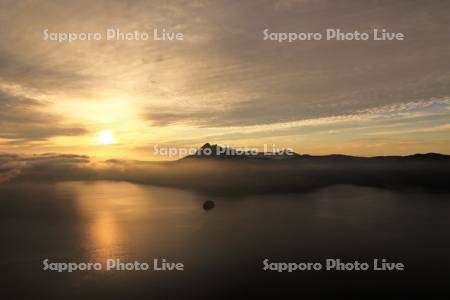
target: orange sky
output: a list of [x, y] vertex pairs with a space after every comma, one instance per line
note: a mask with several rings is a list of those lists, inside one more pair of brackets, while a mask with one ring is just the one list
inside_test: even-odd
[[[173, 147], [197, 147], [208, 142], [240, 147], [262, 147], [266, 144], [289, 147], [300, 153], [319, 154], [340, 153], [364, 156], [432, 152], [450, 153], [450, 41], [447, 14], [450, 4], [438, 1], [422, 3], [401, 0], [386, 6], [376, 2], [347, 1], [345, 6], [333, 1], [266, 1], [262, 2], [222, 1], [78, 1], [71, 3], [48, 1], [1, 1], [0, 11], [0, 152], [17, 153], [45, 153], [49, 152], [83, 154], [99, 158], [166, 159], [152, 153], [155, 144]], [[381, 42], [367, 41], [316, 41], [289, 43], [263, 40], [263, 30], [267, 28], [274, 32], [321, 32], [331, 26], [348, 30], [369, 31], [376, 27], [405, 33], [406, 40]], [[120, 28], [122, 32], [132, 31], [151, 32], [155, 29], [183, 33], [184, 40], [172, 41], [84, 41], [62, 42], [44, 40], [42, 32], [104, 32], [109, 28]], [[110, 138], [98, 136], [107, 131]]]

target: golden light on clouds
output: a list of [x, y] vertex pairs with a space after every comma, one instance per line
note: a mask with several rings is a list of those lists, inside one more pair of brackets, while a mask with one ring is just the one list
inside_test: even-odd
[[[50, 1], [24, 2], [7, 1], [0, 4], [0, 40], [13, 42], [0, 44], [0, 152], [43, 153], [49, 152], [83, 154], [104, 158], [165, 159], [153, 156], [151, 150], [154, 143], [180, 147], [200, 146], [206, 142], [219, 143], [239, 147], [277, 143], [279, 147], [289, 147], [301, 153], [320, 154], [341, 152], [345, 154], [364, 155], [405, 154], [419, 152], [450, 152], [449, 130], [450, 118], [450, 75], [448, 66], [441, 61], [450, 61], [450, 42], [437, 32], [415, 32], [415, 28], [448, 28], [447, 12], [438, 5], [406, 2], [393, 6], [374, 3], [346, 5], [346, 15], [351, 15], [351, 20], [346, 19], [332, 0], [318, 6], [312, 1], [290, 1], [288, 6], [280, 6], [278, 2], [243, 2], [231, 7], [224, 2], [182, 2], [137, 1], [126, 5], [121, 1], [80, 1], [74, 3], [57, 3]], [[407, 39], [401, 42], [341, 42], [278, 43], [263, 40], [263, 29], [324, 31], [323, 19], [331, 19], [336, 27], [370, 28], [380, 23], [396, 31], [404, 30]], [[112, 25], [123, 31], [152, 31], [156, 29], [183, 33], [183, 41], [119, 41], [93, 40], [65, 42], [45, 41], [42, 33], [46, 29], [52, 32], [103, 32]], [[418, 18], [425, 24], [411, 23]], [[80, 11], [81, 5], [90, 8]], [[434, 18], [423, 19], [424, 14]]]

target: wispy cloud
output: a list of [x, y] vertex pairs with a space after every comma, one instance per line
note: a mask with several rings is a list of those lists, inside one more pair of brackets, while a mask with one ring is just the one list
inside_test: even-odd
[[[2, 89], [0, 96], [2, 137], [10, 142], [48, 139], [59, 136], [74, 136], [86, 134], [87, 125], [96, 129], [106, 127], [126, 128], [131, 148], [145, 146], [151, 140], [203, 142], [204, 138], [242, 139], [262, 137], [277, 137], [345, 131], [347, 135], [358, 130], [366, 135], [385, 131], [381, 127], [406, 126], [400, 130], [415, 130], [414, 116], [439, 120], [439, 124], [421, 123], [424, 129], [443, 125], [441, 108], [449, 107], [439, 103], [450, 97], [450, 46], [448, 21], [449, 1], [335, 1], [329, 0], [265, 1], [93, 1], [59, 2], [43, 1], [1, 1], [0, 7], [0, 61], [0, 86], [18, 86], [19, 91]], [[184, 33], [185, 41], [178, 42], [134, 41], [130, 42], [82, 41], [70, 43], [45, 42], [41, 31], [84, 32], [102, 31], [115, 26], [123, 31], [152, 31], [155, 27]], [[322, 32], [327, 28], [339, 28], [345, 31], [368, 31], [376, 27], [404, 33], [407, 40], [399, 42], [352, 41], [348, 42], [326, 41], [283, 43], [263, 40], [263, 32], [266, 28], [273, 32]], [[57, 112], [41, 102], [44, 98], [57, 106]]]
[[21, 142], [36, 140], [41, 140], [56, 136], [73, 136], [85, 134], [88, 131], [82, 127], [72, 125], [64, 123], [63, 117], [45, 111], [46, 103], [38, 100], [16, 95], [6, 93], [0, 90], [0, 138], [13, 140], [17, 140]]

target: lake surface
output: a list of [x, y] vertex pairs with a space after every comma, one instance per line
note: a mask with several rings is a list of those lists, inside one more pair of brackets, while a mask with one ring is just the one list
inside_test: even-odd
[[[65, 299], [157, 298], [193, 299], [259, 295], [278, 297], [284, 293], [294, 291], [299, 294], [354, 295], [362, 297], [375, 294], [405, 296], [418, 293], [442, 292], [450, 271], [450, 217], [450, 195], [421, 192], [394, 191], [356, 186], [334, 186], [306, 194], [234, 197], [210, 197], [187, 191], [121, 182], [96, 182], [34, 183], [0, 185], [0, 205], [1, 281], [3, 293], [10, 298], [23, 297]], [[265, 258], [275, 262], [323, 262], [327, 258], [339, 258], [344, 261], [371, 261], [376, 257], [404, 263], [407, 271], [389, 272], [326, 271], [282, 273], [262, 270]], [[117, 258], [124, 262], [138, 261], [152, 263], [155, 258], [184, 263], [185, 271], [80, 271], [60, 273], [43, 270], [43, 260], [48, 258], [52, 262], [100, 262], [104, 265], [107, 258]], [[208, 200], [215, 201], [215, 208], [206, 212], [201, 206]]]

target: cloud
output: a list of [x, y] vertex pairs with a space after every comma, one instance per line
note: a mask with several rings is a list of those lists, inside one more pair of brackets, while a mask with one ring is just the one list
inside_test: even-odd
[[[208, 45], [186, 54], [190, 59], [188, 65], [191, 70], [178, 91], [183, 94], [182, 99], [166, 105], [150, 104], [145, 116], [153, 125], [164, 126], [174, 124], [184, 124], [202, 127], [248, 126], [336, 116], [389, 105], [413, 101], [427, 101], [432, 98], [446, 97], [450, 96], [450, 40], [441, 37], [449, 34], [446, 17], [450, 4], [440, 1], [420, 2], [396, 1], [395, 5], [388, 1], [347, 1], [339, 3], [335, 1], [291, 1], [281, 6], [279, 1], [259, 3], [236, 3], [228, 1], [226, 7], [219, 8], [223, 2], [208, 7], [206, 22], [210, 24], [204, 32], [208, 37]], [[367, 31], [374, 28], [385, 28], [391, 31], [403, 32], [407, 37], [405, 41], [399, 42], [340, 42], [330, 41], [287, 43], [280, 43], [262, 40], [262, 31], [266, 28], [273, 32], [323, 32], [327, 28], [339, 28], [343, 31]]]
[[[133, 147], [144, 145], [153, 139], [180, 140], [187, 135], [197, 145], [205, 135], [231, 139], [291, 135], [310, 135], [310, 141], [315, 139], [314, 133], [330, 130], [333, 124], [343, 130], [358, 130], [358, 121], [348, 126], [343, 122], [306, 128], [302, 125], [278, 129], [279, 124], [302, 122], [359, 115], [369, 112], [380, 114], [379, 123], [362, 123], [366, 133], [371, 132], [371, 126], [381, 123], [391, 127], [399, 116], [383, 108], [414, 102], [420, 111], [427, 112], [427, 118], [440, 117], [440, 111], [429, 112], [425, 104], [432, 99], [443, 99], [450, 96], [450, 46], [448, 21], [449, 1], [322, 0], [262, 1], [94, 1], [82, 0], [74, 2], [34, 1], [1, 1], [0, 7], [0, 84], [17, 85], [30, 92], [21, 96], [5, 93], [18, 100], [1, 100], [0, 138], [8, 138], [7, 144], [46, 139], [54, 136], [83, 134], [86, 130], [76, 124], [64, 124], [63, 117], [76, 118], [94, 128], [109, 125], [132, 133]], [[47, 42], [42, 40], [42, 29], [58, 32], [100, 32], [115, 26], [122, 31], [151, 31], [155, 28], [184, 33], [185, 40], [180, 42], [132, 41], [121, 42], [83, 41], [68, 43]], [[328, 28], [339, 28], [343, 31], [369, 31], [375, 27], [406, 34], [406, 41], [397, 42], [351, 41], [347, 42], [323, 41], [284, 43], [263, 40], [263, 29], [273, 32], [323, 32]], [[56, 104], [59, 115], [49, 112], [48, 106], [37, 99], [49, 99]], [[405, 126], [415, 127], [414, 119], [400, 118]], [[157, 128], [171, 125], [182, 125], [173, 130]], [[248, 133], [256, 126], [264, 127], [262, 131]], [[430, 127], [442, 124], [423, 124]]]
[[90, 161], [89, 157], [80, 155], [58, 154], [47, 153], [49, 154], [35, 155], [4, 154], [0, 154], [0, 183], [5, 182], [19, 178], [27, 180], [27, 179], [36, 181], [43, 180], [67, 180], [83, 178], [88, 179], [93, 174], [87, 167]]
[[[64, 92], [70, 96], [81, 92], [97, 94], [121, 91], [131, 98], [137, 98], [147, 112], [140, 115], [155, 125], [186, 124], [201, 127], [249, 126], [325, 117], [354, 113], [360, 110], [409, 101], [427, 101], [431, 98], [450, 96], [450, 44], [447, 12], [450, 8], [450, 3], [443, 1], [365, 1], [349, 0], [341, 2], [327, 0], [267, 1], [253, 2], [231, 1], [132, 1], [78, 1], [74, 3], [55, 3], [51, 1], [2, 2], [0, 39], [11, 42], [0, 45], [0, 77], [7, 82], [13, 82], [45, 92]], [[42, 42], [42, 30], [85, 32], [103, 31], [110, 27], [118, 27], [122, 30], [152, 31], [154, 27], [184, 32], [185, 40], [179, 43], [135, 42], [77, 42], [69, 44]], [[368, 31], [374, 28], [385, 28], [390, 31], [403, 32], [407, 38], [401, 42], [350, 41], [346, 42], [325, 41], [290, 43], [264, 41], [262, 31], [267, 28], [272, 32], [322, 32], [328, 28], [339, 28], [344, 31]]]
[[[239, 140], [243, 140], [246, 146], [251, 141], [259, 146], [263, 143], [270, 143], [279, 138], [290, 137], [292, 139], [284, 139], [284, 143], [297, 138], [303, 139], [298, 149], [303, 152], [302, 145], [312, 136], [316, 137], [325, 136], [325, 142], [317, 141], [313, 142], [319, 147], [329, 144], [328, 138], [338, 135], [340, 139], [339, 143], [352, 142], [356, 138], [376, 141], [375, 136], [385, 136], [387, 141], [393, 133], [404, 136], [413, 133], [431, 133], [448, 131], [450, 99], [434, 99], [426, 102], [409, 102], [364, 110], [351, 114], [282, 123], [241, 127], [222, 128], [221, 132], [210, 134], [206, 134], [201, 137], [201, 141], [211, 141], [217, 143], [240, 143]], [[169, 139], [164, 142], [168, 147], [188, 147], [199, 144], [198, 138], [184, 137], [179, 139]], [[395, 140], [390, 140], [390, 144], [395, 144]], [[370, 144], [365, 140], [365, 144], [368, 148]], [[153, 145], [147, 145], [145, 149], [149, 149]], [[428, 144], [428, 152], [433, 148]], [[339, 149], [339, 151], [350, 151], [347, 149]], [[412, 153], [412, 148], [405, 153]], [[255, 138], [261, 142], [254, 142]], [[443, 152], [448, 152], [443, 147]], [[419, 138], [416, 144], [420, 144]]]
[[44, 140], [56, 136], [73, 136], [85, 134], [87, 130], [79, 126], [68, 125], [63, 122], [62, 117], [51, 113], [45, 112], [45, 108], [48, 103], [22, 96], [10, 94], [0, 90], [0, 138], [6, 139], [23, 141]]
[[80, 73], [79, 71], [71, 69], [69, 65], [53, 67], [47, 56], [41, 56], [30, 58], [26, 57], [19, 57], [18, 55], [10, 53], [5, 50], [0, 48], [0, 77], [1, 81], [14, 84], [19, 83], [25, 88], [40, 90], [45, 89], [46, 92], [62, 90], [73, 90], [85, 88], [94, 80], [94, 78]]

